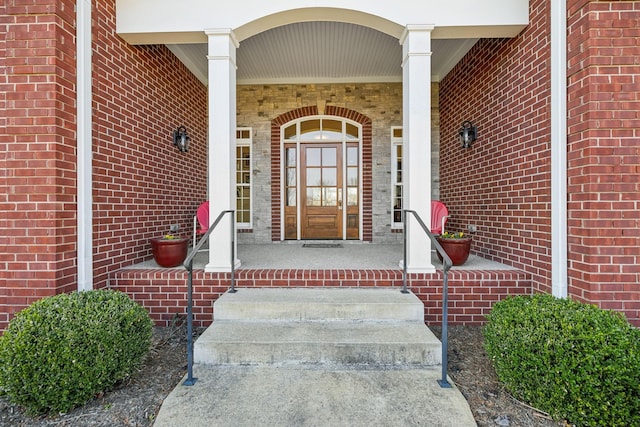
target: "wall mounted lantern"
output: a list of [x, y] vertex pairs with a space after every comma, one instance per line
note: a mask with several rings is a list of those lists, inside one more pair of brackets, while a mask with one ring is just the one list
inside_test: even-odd
[[472, 144], [477, 138], [477, 126], [475, 126], [469, 121], [464, 121], [459, 131], [459, 137], [463, 148], [470, 148]]
[[173, 144], [178, 147], [181, 152], [187, 152], [190, 139], [187, 133], [186, 126], [180, 126], [175, 130], [173, 132]]

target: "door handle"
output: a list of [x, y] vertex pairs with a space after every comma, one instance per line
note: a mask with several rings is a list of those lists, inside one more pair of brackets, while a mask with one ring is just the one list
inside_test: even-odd
[[339, 188], [337, 194], [338, 209], [342, 209], [342, 202], [343, 204], [342, 197], [342, 190], [343, 189]]

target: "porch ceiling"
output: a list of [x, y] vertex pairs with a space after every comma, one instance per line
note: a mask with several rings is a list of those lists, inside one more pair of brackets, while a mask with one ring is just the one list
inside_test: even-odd
[[[358, 82], [402, 82], [402, 48], [397, 38], [364, 26], [338, 22], [306, 22], [286, 25], [265, 31], [242, 41], [237, 52], [237, 84], [250, 84]], [[478, 38], [460, 38], [456, 39], [432, 39], [432, 81], [440, 81], [476, 42]], [[167, 46], [203, 83], [207, 85], [207, 43], [192, 43], [188, 44], [171, 44]]]

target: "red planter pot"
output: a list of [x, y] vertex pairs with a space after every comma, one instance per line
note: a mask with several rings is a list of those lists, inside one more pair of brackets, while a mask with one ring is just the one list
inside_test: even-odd
[[150, 240], [153, 254], [155, 260], [158, 265], [169, 268], [181, 265], [187, 256], [188, 248], [188, 239], [184, 238], [173, 239], [155, 238]]
[[[451, 259], [454, 266], [458, 266], [462, 265], [467, 261], [470, 251], [472, 239], [471, 237], [454, 239], [444, 239], [439, 237], [435, 237], [447, 254]], [[438, 252], [438, 258], [442, 263], [442, 257]]]

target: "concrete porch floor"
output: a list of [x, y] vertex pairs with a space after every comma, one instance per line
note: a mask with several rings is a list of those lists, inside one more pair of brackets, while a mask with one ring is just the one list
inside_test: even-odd
[[[294, 242], [280, 242], [265, 244], [238, 244], [237, 251], [237, 257], [241, 262], [241, 269], [380, 269], [401, 270], [400, 263], [403, 257], [403, 244], [382, 244], [342, 241], [337, 242], [325, 241], [316, 241], [310, 242], [296, 241]], [[471, 254], [468, 260], [463, 266], [451, 268], [455, 270], [515, 270], [515, 268]], [[201, 252], [194, 258], [194, 269], [203, 269], [208, 260], [208, 252]], [[152, 259], [141, 263], [126, 268], [143, 269], [162, 268]], [[338, 243], [342, 247], [304, 247], [305, 243], [322, 244]], [[442, 266], [433, 250], [432, 253], [432, 263], [438, 270]]]

